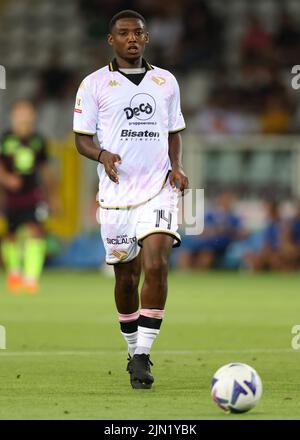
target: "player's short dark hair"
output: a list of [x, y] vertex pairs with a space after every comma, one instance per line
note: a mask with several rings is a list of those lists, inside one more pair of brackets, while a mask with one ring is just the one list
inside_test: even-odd
[[119, 19], [128, 18], [133, 18], [140, 19], [146, 27], [146, 21], [144, 17], [142, 15], [135, 11], [131, 10], [123, 10], [114, 15], [111, 19], [109, 25], [109, 32], [111, 32], [115, 24]]

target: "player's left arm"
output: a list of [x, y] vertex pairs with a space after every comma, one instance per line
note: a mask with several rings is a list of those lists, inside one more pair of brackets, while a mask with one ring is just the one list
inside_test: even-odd
[[182, 164], [182, 140], [181, 136], [179, 132], [169, 133], [168, 144], [169, 142], [169, 155], [171, 163], [172, 170], [169, 176], [170, 183], [173, 188], [178, 187], [182, 192], [188, 188], [189, 183], [188, 178], [184, 172]]

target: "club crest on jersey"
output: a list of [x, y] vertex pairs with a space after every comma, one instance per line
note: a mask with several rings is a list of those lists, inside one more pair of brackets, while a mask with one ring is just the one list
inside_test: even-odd
[[161, 86], [165, 84], [166, 83], [166, 79], [162, 77], [154, 76], [152, 76], [151, 79], [153, 81], [157, 84]]
[[144, 93], [140, 93], [134, 96], [133, 96], [128, 107], [127, 106], [124, 110], [127, 120], [134, 118], [144, 121], [152, 118], [155, 113], [156, 109], [156, 103], [154, 99], [151, 95]]

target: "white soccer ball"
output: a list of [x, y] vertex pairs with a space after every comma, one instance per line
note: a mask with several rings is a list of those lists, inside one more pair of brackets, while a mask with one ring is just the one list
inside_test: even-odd
[[222, 409], [227, 412], [236, 413], [242, 413], [248, 411], [257, 405], [261, 398], [263, 389], [261, 380], [257, 372], [253, 368], [246, 364], [240, 363], [230, 363], [217, 370], [212, 379], [211, 384], [211, 395], [216, 404]]

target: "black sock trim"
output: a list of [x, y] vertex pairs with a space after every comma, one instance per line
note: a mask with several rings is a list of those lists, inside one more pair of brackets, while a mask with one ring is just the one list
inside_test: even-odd
[[120, 327], [122, 332], [127, 334], [136, 332], [138, 329], [138, 320], [133, 320], [135, 321], [125, 322], [120, 322]]
[[162, 323], [162, 319], [153, 318], [142, 315], [140, 315], [138, 321], [138, 325], [143, 327], [156, 329], [160, 329], [161, 323]]

